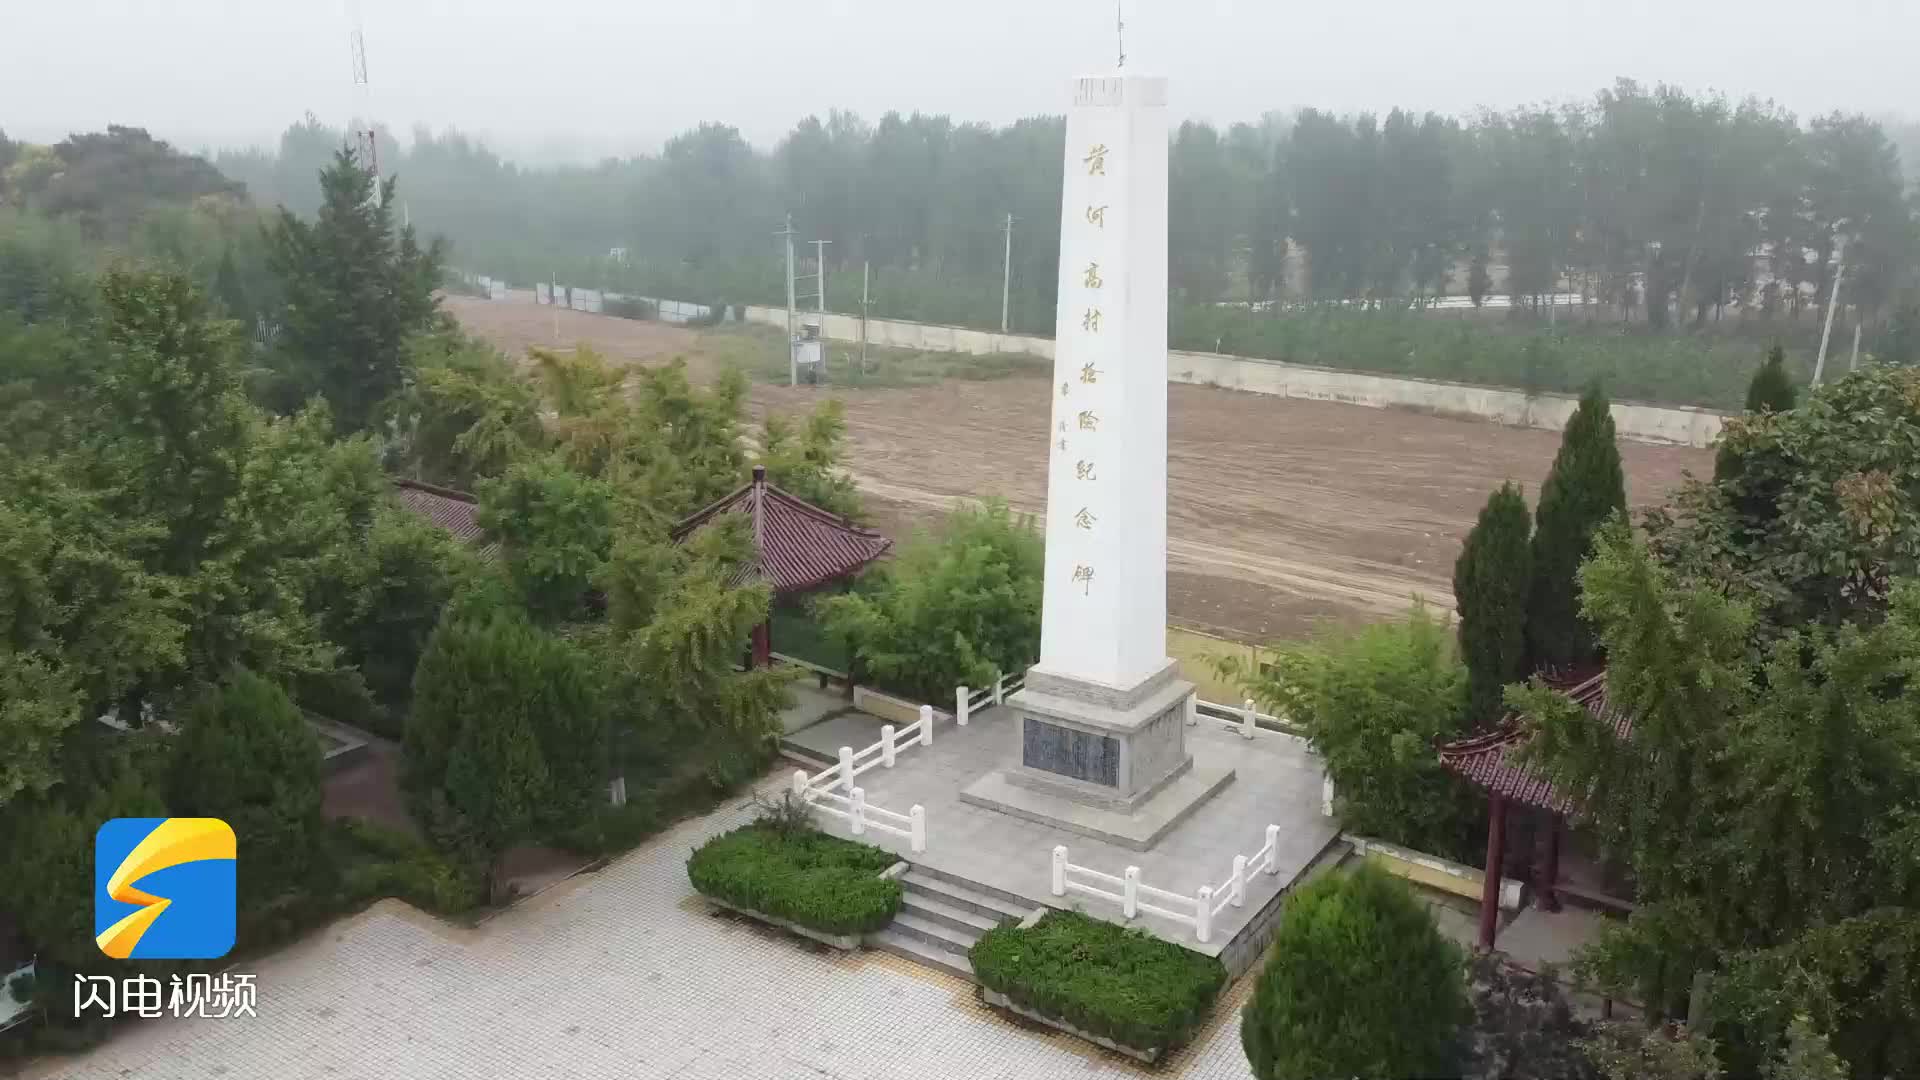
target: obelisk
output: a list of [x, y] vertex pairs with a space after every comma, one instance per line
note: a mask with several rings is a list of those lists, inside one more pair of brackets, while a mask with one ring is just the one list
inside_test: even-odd
[[[1010, 702], [1019, 719], [1019, 761], [968, 789], [967, 800], [1036, 819], [1081, 823], [1091, 833], [1143, 848], [1178, 816], [1231, 779], [1231, 769], [1182, 781], [1193, 765], [1185, 746], [1185, 717], [1193, 686], [1179, 679], [1166, 651], [1167, 301], [1168, 159], [1165, 79], [1117, 74], [1075, 80], [1067, 121], [1049, 456], [1041, 657]], [[1180, 804], [1129, 822], [1162, 794]]]

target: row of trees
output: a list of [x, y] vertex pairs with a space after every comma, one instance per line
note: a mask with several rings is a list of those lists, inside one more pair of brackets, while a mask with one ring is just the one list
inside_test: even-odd
[[[1510, 291], [1530, 298], [1572, 286], [1660, 327], [1700, 322], [1730, 303], [1790, 313], [1824, 292], [1846, 243], [1850, 301], [1881, 315], [1909, 292], [1920, 246], [1898, 152], [1880, 123], [1839, 113], [1802, 122], [1774, 105], [1620, 81], [1585, 103], [1485, 113], [1466, 119], [1408, 110], [1343, 117], [1312, 109], [1219, 128], [1183, 123], [1171, 143], [1170, 281], [1176, 299], [1195, 304], [1298, 296], [1355, 301], [1488, 292], [1502, 263]], [[732, 127], [710, 123], [671, 139], [659, 154], [576, 168], [516, 168], [464, 135], [418, 132], [407, 149], [389, 143], [382, 163], [407, 175], [417, 219], [453, 237], [479, 266], [523, 280], [608, 273], [647, 288], [762, 302], [780, 300], [779, 258], [771, 235], [790, 213], [802, 239], [827, 239], [830, 271], [873, 263], [881, 313], [980, 324], [996, 321], [1005, 214], [1015, 216], [1013, 321], [1029, 332], [1052, 328], [1063, 125], [1058, 117], [1034, 117], [1001, 127], [891, 112], [873, 124], [837, 111], [803, 120], [769, 153], [756, 152]], [[341, 140], [311, 118], [288, 129], [276, 151], [221, 152], [216, 163], [263, 197], [298, 204], [306, 177]], [[620, 245], [638, 261], [627, 272], [588, 264]], [[858, 292], [842, 283], [828, 292], [843, 308]]]

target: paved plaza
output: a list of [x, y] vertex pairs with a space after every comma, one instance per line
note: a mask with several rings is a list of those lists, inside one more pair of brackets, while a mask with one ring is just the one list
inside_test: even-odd
[[[1202, 885], [1220, 886], [1229, 876], [1235, 854], [1251, 855], [1265, 843], [1265, 825], [1280, 825], [1276, 874], [1250, 873], [1244, 906], [1223, 908], [1206, 945], [1195, 940], [1193, 928], [1143, 912], [1134, 924], [1196, 951], [1217, 956], [1238, 930], [1313, 863], [1338, 837], [1337, 823], [1322, 815], [1322, 764], [1300, 739], [1262, 730], [1251, 741], [1207, 718], [1187, 730], [1187, 745], [1197, 765], [1227, 765], [1236, 770], [1236, 778], [1144, 853], [960, 801], [964, 787], [1018, 759], [1018, 719], [1013, 709], [1001, 707], [975, 714], [964, 729], [948, 721], [936, 725], [933, 745], [903, 747], [893, 768], [875, 767], [856, 778], [868, 802], [901, 814], [920, 803], [927, 814], [927, 851], [912, 855], [907, 840], [871, 829], [863, 840], [894, 851], [903, 858], [1043, 904], [1081, 909], [1099, 918], [1116, 919], [1116, 904], [1074, 893], [1060, 899], [1050, 895], [1052, 848], [1065, 844], [1072, 863], [1119, 876], [1128, 865], [1140, 866], [1142, 883], [1191, 896]], [[847, 821], [819, 814], [822, 829], [847, 836]]]
[[36, 1080], [532, 1080], [536, 1078], [724, 1080], [918, 1080], [948, 1076], [979, 1080], [1138, 1077], [1248, 1078], [1236, 1016], [1253, 980], [1236, 983], [1199, 1039], [1163, 1068], [1151, 1071], [1071, 1037], [1016, 1024], [980, 1005], [969, 983], [874, 951], [844, 956], [708, 909], [687, 884], [683, 862], [694, 845], [748, 817], [744, 801], [671, 830], [597, 873], [583, 875], [516, 906], [473, 931], [455, 929], [390, 900], [241, 969], [258, 973], [258, 1018], [142, 1021], [123, 1027], [107, 1045], [85, 1056], [36, 1062], [25, 1073]]

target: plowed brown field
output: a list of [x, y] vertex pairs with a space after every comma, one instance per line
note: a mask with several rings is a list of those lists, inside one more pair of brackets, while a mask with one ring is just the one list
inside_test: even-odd
[[[1190, 385], [1172, 385], [1169, 406], [1169, 612], [1176, 623], [1245, 640], [1298, 636], [1323, 620], [1353, 621], [1400, 613], [1416, 593], [1449, 610], [1452, 560], [1490, 490], [1509, 477], [1524, 483], [1530, 502], [1559, 445], [1557, 433], [1331, 403], [1299, 401]], [[850, 436], [849, 461], [881, 529], [894, 536], [933, 519], [953, 500], [998, 495], [1024, 511], [1044, 509], [1049, 387], [1043, 378], [1011, 377], [896, 389], [754, 386], [753, 411], [800, 411], [829, 393], [845, 402]], [[701, 371], [702, 333], [658, 324], [560, 311], [559, 341], [584, 342], [627, 363], [658, 363], [680, 354]], [[525, 303], [447, 298], [446, 307], [471, 329], [516, 354], [528, 344], [553, 344], [555, 311]], [[1636, 507], [1662, 501], [1686, 471], [1711, 472], [1710, 451], [1621, 443], [1630, 500]]]

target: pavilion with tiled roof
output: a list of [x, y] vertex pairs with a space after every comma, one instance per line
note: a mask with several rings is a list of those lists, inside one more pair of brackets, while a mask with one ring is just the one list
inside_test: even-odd
[[[1489, 793], [1488, 851], [1480, 914], [1479, 947], [1492, 949], [1496, 928], [1498, 891], [1505, 854], [1508, 808], [1512, 805], [1546, 816], [1545, 851], [1534, 860], [1536, 896], [1546, 910], [1558, 910], [1560, 836], [1564, 821], [1579, 812], [1578, 799], [1559, 790], [1533, 767], [1519, 760], [1517, 754], [1530, 740], [1530, 733], [1511, 715], [1497, 728], [1440, 746], [1438, 756], [1443, 767]], [[1605, 671], [1559, 685], [1560, 691], [1598, 720], [1611, 725], [1615, 737], [1624, 740], [1632, 734], [1632, 717], [1608, 702]]]
[[[842, 516], [820, 508], [767, 482], [765, 467], [755, 465], [750, 482], [685, 519], [671, 531], [674, 542], [683, 544], [708, 524], [732, 514], [745, 515], [750, 521], [754, 557], [736, 574], [735, 584], [766, 583], [777, 598], [805, 592], [849, 577], [890, 550], [893, 541]], [[764, 622], [754, 630], [752, 646], [754, 666], [766, 666], [772, 649], [770, 622]]]
[[487, 538], [477, 519], [477, 499], [471, 494], [410, 479], [395, 478], [393, 482], [398, 499], [407, 509], [446, 530], [459, 542], [470, 547], [483, 558], [494, 558], [499, 552], [499, 542]]

